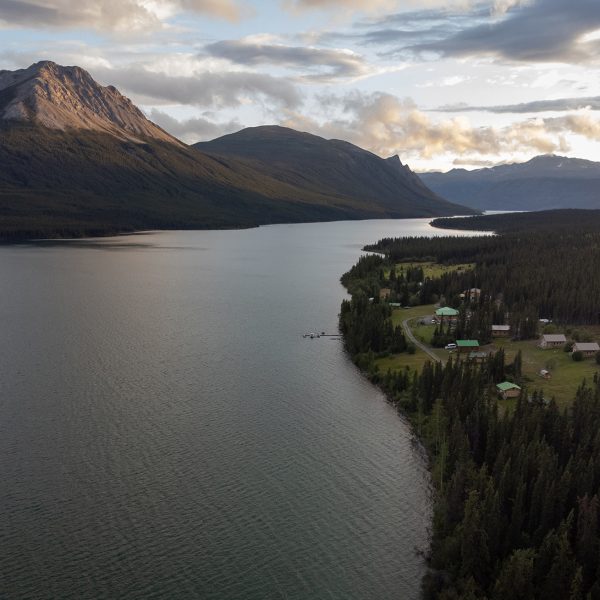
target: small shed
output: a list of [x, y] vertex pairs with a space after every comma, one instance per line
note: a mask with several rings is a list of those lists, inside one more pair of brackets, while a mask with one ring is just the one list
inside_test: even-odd
[[540, 377], [541, 377], [544, 379], [551, 379], [551, 374], [549, 370], [545, 369], [541, 369], [539, 373]]
[[479, 299], [481, 295], [481, 289], [479, 288], [472, 288], [470, 289], [465, 291], [464, 294], [467, 299], [471, 302], [477, 302]]
[[477, 364], [480, 364], [484, 362], [488, 356], [489, 355], [485, 352], [479, 351], [474, 351], [469, 353], [468, 357], [469, 361], [471, 361]]
[[581, 342], [577, 342], [573, 344], [572, 353], [578, 351], [582, 353], [586, 357], [592, 357], [596, 355], [596, 353], [600, 351], [600, 347], [597, 342], [585, 343]]
[[504, 381], [506, 382], [499, 383], [496, 387], [499, 394], [503, 399], [514, 398], [519, 396], [521, 392], [521, 387], [511, 382]]
[[541, 349], [556, 348], [562, 347], [566, 344], [567, 340], [564, 334], [545, 334], [541, 336], [539, 344], [538, 344]]
[[459, 353], [468, 352], [478, 352], [480, 346], [478, 340], [456, 340], [456, 342]]
[[492, 337], [498, 338], [499, 337], [508, 337], [510, 334], [510, 329], [511, 329], [510, 325], [492, 325], [491, 328]]

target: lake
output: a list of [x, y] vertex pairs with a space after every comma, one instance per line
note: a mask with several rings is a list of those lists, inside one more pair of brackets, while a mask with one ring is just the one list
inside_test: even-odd
[[303, 339], [308, 331], [336, 332], [340, 301], [346, 296], [338, 278], [359, 258], [361, 246], [387, 236], [441, 234], [421, 219], [266, 226], [252, 230], [156, 232], [121, 237], [0, 248], [0, 317], [2, 341], [0, 345], [0, 598], [113, 599], [117, 598], [288, 599], [417, 599], [425, 564], [418, 552], [427, 549], [431, 508], [429, 479], [423, 454], [407, 424], [350, 362], [338, 339]]

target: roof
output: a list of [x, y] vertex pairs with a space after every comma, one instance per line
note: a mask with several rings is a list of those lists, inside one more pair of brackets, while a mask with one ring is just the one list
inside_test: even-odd
[[591, 352], [595, 352], [600, 351], [600, 346], [595, 342], [591, 343], [575, 343], [573, 346], [573, 351]]
[[448, 307], [443, 307], [436, 310], [436, 315], [439, 316], [457, 316], [459, 313], [459, 311], [455, 309]]
[[456, 340], [456, 343], [458, 347], [468, 348], [469, 347], [479, 347], [479, 342], [476, 340]]
[[542, 340], [548, 342], [557, 342], [555, 343], [561, 342], [566, 343], [566, 338], [564, 334], [546, 334], [542, 335]]
[[469, 353], [469, 358], [485, 358], [489, 355], [485, 352], [481, 352], [483, 351], [476, 352], [474, 351]]
[[521, 390], [521, 387], [513, 383], [505, 381], [505, 382], [500, 383], [496, 386], [498, 390], [502, 391], [506, 391], [514, 389]]
[[492, 331], [510, 331], [510, 325], [492, 325]]

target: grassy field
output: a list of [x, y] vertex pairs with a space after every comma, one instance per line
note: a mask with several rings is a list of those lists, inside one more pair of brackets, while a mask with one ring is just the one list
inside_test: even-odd
[[[432, 304], [413, 307], [406, 309], [394, 309], [392, 315], [393, 326], [402, 325], [403, 320], [410, 319], [411, 329], [417, 338], [429, 345], [434, 329], [434, 325], [420, 325], [418, 322], [422, 317], [434, 315], [436, 306]], [[412, 370], [416, 370], [420, 372], [424, 364], [432, 359], [426, 353], [417, 348], [415, 354], [411, 355], [406, 353], [391, 356], [384, 359], [377, 359], [376, 363], [379, 367], [381, 373], [386, 373], [389, 368], [393, 371], [404, 369], [408, 366]], [[443, 350], [434, 349], [434, 352], [443, 359], [447, 358], [447, 352]]]
[[[497, 339], [488, 349], [505, 348], [507, 364], [511, 362], [520, 349], [523, 357], [522, 372], [525, 385], [529, 391], [541, 390], [546, 398], [555, 398], [560, 407], [571, 403], [578, 387], [584, 379], [590, 380], [600, 369], [595, 360], [590, 358], [579, 362], [573, 361], [570, 354], [560, 349], [541, 350], [537, 346], [537, 340], [515, 342], [508, 339]], [[433, 324], [422, 324], [418, 322], [424, 317], [430, 317], [435, 314], [436, 306], [432, 304], [402, 309], [395, 309], [391, 315], [394, 326], [401, 325], [404, 320], [410, 319], [410, 327], [416, 338], [429, 345], [435, 328]], [[420, 371], [425, 363], [431, 359], [428, 355], [418, 348], [413, 356], [406, 353], [376, 360], [381, 373], [407, 368]], [[444, 272], [461, 269], [472, 268], [470, 264], [446, 266], [435, 263], [399, 263], [405, 267], [419, 264], [424, 268], [426, 276], [438, 276]], [[600, 328], [581, 327], [575, 328], [585, 332], [593, 339], [600, 339]], [[448, 352], [442, 349], [431, 349], [443, 360], [447, 360]], [[551, 379], [543, 379], [539, 374], [541, 369], [548, 369], [551, 374]], [[506, 401], [507, 407], [515, 401]]]
[[[506, 339], [499, 339], [486, 349], [504, 348], [506, 353], [506, 363], [512, 362], [517, 352], [521, 350], [523, 358], [522, 371], [524, 383], [528, 390], [541, 390], [547, 399], [554, 397], [560, 406], [567, 406], [572, 400], [578, 387], [584, 379], [590, 380], [600, 369], [594, 359], [589, 358], [579, 362], [573, 361], [570, 354], [561, 349], [553, 350], [542, 350], [537, 347], [537, 340], [516, 342]], [[430, 346], [435, 326], [429, 323], [421, 324], [420, 320], [424, 317], [429, 317], [435, 314], [436, 305], [426, 305], [394, 310], [392, 316], [394, 326], [401, 325], [404, 320], [410, 319], [410, 326], [415, 338]], [[419, 370], [431, 358], [418, 348], [414, 355], [403, 354], [377, 360], [381, 372], [385, 373], [388, 368], [394, 370], [407, 368]], [[425, 277], [436, 278], [446, 273], [472, 269], [475, 265], [471, 263], [455, 265], [445, 265], [433, 262], [402, 262], [395, 265], [397, 274], [400, 270], [418, 266], [423, 269]], [[600, 327], [574, 327], [573, 329], [585, 334], [592, 340], [600, 340]], [[448, 352], [442, 349], [431, 349], [443, 360], [447, 360]], [[551, 379], [544, 379], [539, 375], [541, 369], [547, 369], [551, 374]], [[505, 405], [514, 404], [514, 401], [508, 401]]]
[[[515, 342], [508, 339], [496, 339], [489, 349], [505, 348], [507, 364], [512, 362], [517, 352], [521, 349], [523, 359], [522, 370], [525, 385], [530, 391], [541, 390], [546, 398], [555, 398], [559, 406], [566, 406], [571, 402], [578, 387], [584, 379], [590, 380], [600, 369], [594, 359], [586, 359], [580, 362], [573, 361], [570, 354], [560, 349], [541, 350], [537, 346], [537, 340]], [[426, 344], [430, 344], [435, 326], [430, 324], [419, 324], [420, 318], [432, 316], [435, 312], [435, 305], [425, 305], [402, 309], [393, 310], [392, 319], [394, 325], [401, 325], [404, 320], [410, 319], [411, 330], [417, 338]], [[385, 373], [389, 368], [394, 370], [407, 368], [420, 371], [430, 357], [418, 348], [414, 355], [403, 354], [377, 360], [381, 372]], [[442, 349], [431, 349], [443, 360], [448, 359], [448, 352]], [[548, 369], [551, 373], [551, 379], [543, 379], [539, 374], [541, 369]], [[580, 327], [595, 338], [597, 332]], [[515, 401], [507, 401], [507, 405]]]
[[[523, 359], [522, 370], [526, 385], [529, 390], [542, 390], [546, 399], [554, 397], [560, 406], [568, 405], [574, 397], [577, 388], [584, 379], [591, 380], [593, 376], [600, 369], [592, 357], [579, 362], [572, 361], [570, 353], [565, 353], [562, 348], [543, 350], [537, 348], [537, 340], [515, 342], [503, 339], [495, 341], [494, 348], [504, 348], [508, 363], [512, 362], [517, 352], [521, 350]], [[547, 380], [539, 376], [540, 369], [548, 369], [551, 374], [551, 379]]]
[[474, 263], [470, 263], [451, 265], [445, 265], [433, 262], [402, 262], [395, 265], [397, 275], [402, 268], [406, 270], [413, 267], [420, 267], [423, 269], [425, 278], [439, 278], [444, 274], [459, 271], [464, 271], [473, 269], [475, 265]]
[[[411, 330], [417, 339], [430, 346], [433, 335], [435, 329], [435, 325], [431, 324], [428, 319], [426, 324], [419, 323], [423, 317], [430, 317], [435, 314], [436, 306], [432, 304], [430, 305], [425, 305], [408, 309], [395, 310], [392, 317], [394, 324], [400, 324], [405, 319], [410, 318], [410, 326]], [[445, 349], [431, 347], [431, 349], [437, 356], [443, 360], [447, 360], [449, 355]], [[423, 363], [426, 359], [424, 354]]]
[[412, 355], [405, 353], [390, 356], [390, 357], [380, 359], [376, 359], [376, 364], [378, 365], [380, 374], [385, 374], [388, 370], [395, 371], [406, 369], [408, 367], [411, 372], [416, 370], [419, 374], [427, 361], [431, 362], [431, 358], [425, 353], [418, 348], [415, 353]]
[[410, 323], [412, 331], [416, 338], [430, 346], [435, 328], [435, 325], [429, 324], [421, 324], [419, 320], [415, 320]]
[[405, 319], [414, 319], [434, 315], [436, 307], [433, 303], [429, 305], [425, 305], [417, 306], [406, 309], [394, 309], [392, 313], [392, 322], [394, 326], [401, 325]]

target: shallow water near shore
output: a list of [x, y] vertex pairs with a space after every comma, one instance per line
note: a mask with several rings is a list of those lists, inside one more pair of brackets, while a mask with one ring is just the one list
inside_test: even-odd
[[141, 598], [385, 600], [418, 598], [431, 509], [428, 473], [424, 457], [407, 424], [349, 361], [339, 339], [303, 339], [306, 331], [336, 332], [340, 301], [346, 296], [338, 278], [359, 258], [361, 246], [387, 236], [445, 234], [430, 227], [425, 219], [268, 226], [250, 230], [161, 232], [102, 239], [0, 248], [0, 334], [0, 463], [2, 479], [0, 529], [0, 598]]

